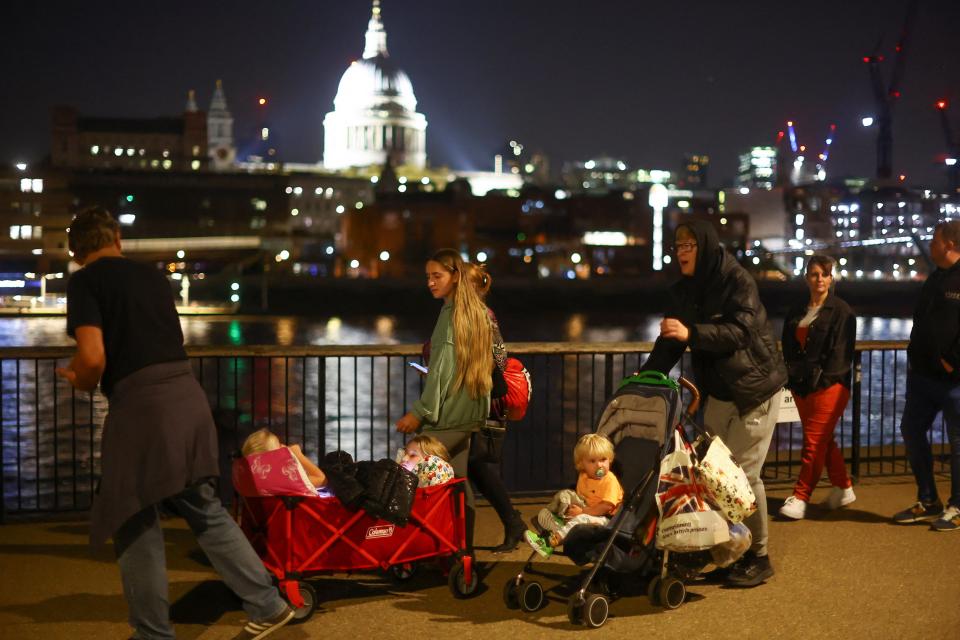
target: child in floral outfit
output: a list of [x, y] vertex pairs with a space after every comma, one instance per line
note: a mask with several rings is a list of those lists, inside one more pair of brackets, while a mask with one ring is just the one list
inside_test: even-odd
[[528, 544], [542, 557], [549, 557], [571, 529], [580, 524], [603, 526], [619, 508], [623, 500], [624, 492], [617, 478], [609, 470], [614, 457], [613, 445], [606, 437], [596, 434], [588, 434], [581, 437], [574, 448], [574, 462], [579, 475], [575, 493], [568, 490], [560, 491], [551, 502], [552, 511], [549, 507], [541, 510], [536, 519], [536, 524], [541, 533], [528, 530], [525, 535]]
[[417, 474], [419, 479], [418, 484], [419, 488], [446, 483], [454, 478], [454, 473], [449, 460], [450, 456], [445, 446], [437, 439], [428, 435], [419, 435], [409, 441], [404, 450], [398, 452], [398, 461], [404, 468]]

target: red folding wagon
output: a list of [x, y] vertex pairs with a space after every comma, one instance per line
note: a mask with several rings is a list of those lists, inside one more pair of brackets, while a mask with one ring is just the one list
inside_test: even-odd
[[382, 569], [400, 582], [412, 578], [420, 561], [438, 559], [448, 571], [450, 589], [455, 597], [464, 598], [475, 594], [479, 581], [472, 557], [466, 550], [465, 530], [464, 479], [457, 479], [441, 485], [417, 489], [407, 525], [401, 526], [368, 515], [365, 511], [348, 509], [335, 497], [318, 497], [290, 452], [284, 448], [235, 460], [233, 467], [233, 484], [240, 497], [237, 512], [238, 523], [269, 571], [277, 578], [280, 590], [297, 610], [296, 619], [304, 620], [313, 614], [318, 602], [315, 588], [306, 580], [317, 575]]

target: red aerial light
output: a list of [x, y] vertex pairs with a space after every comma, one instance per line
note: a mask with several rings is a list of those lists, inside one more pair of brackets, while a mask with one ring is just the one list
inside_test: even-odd
[[947, 101], [945, 100], [938, 100], [935, 104], [936, 108], [942, 110], [946, 109], [948, 105]]
[[862, 59], [864, 63], [870, 63], [871, 61], [871, 57], [869, 56], [864, 56]]
[[901, 92], [897, 90], [891, 92], [891, 96], [895, 98], [897, 98], [901, 97]]
[[898, 45], [896, 45], [895, 50], [898, 54], [899, 53], [902, 51], [902, 47], [899, 43]]
[[906, 174], [901, 174], [899, 175], [899, 179], [901, 182], [905, 181], [906, 176], [904, 175]]

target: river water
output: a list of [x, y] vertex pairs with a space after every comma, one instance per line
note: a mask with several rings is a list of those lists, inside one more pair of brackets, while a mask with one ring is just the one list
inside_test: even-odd
[[[234, 346], [263, 344], [283, 346], [300, 345], [336, 345], [420, 343], [429, 338], [435, 316], [426, 314], [417, 316], [394, 316], [390, 315], [339, 317], [260, 316], [181, 316], [186, 345]], [[660, 316], [608, 313], [563, 313], [541, 314], [531, 312], [527, 314], [504, 314], [498, 319], [507, 342], [594, 342], [651, 341], [656, 338]], [[23, 346], [71, 346], [74, 342], [65, 334], [66, 322], [63, 316], [41, 317], [18, 316], [0, 318], [0, 347]], [[864, 317], [858, 319], [857, 340], [908, 340], [912, 322], [910, 318], [884, 317]], [[774, 333], [779, 337], [782, 319], [772, 318]]]

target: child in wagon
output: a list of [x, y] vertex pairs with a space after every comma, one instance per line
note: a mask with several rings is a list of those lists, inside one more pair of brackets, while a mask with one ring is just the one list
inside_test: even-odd
[[574, 463], [579, 473], [576, 491], [562, 490], [556, 494], [548, 507], [541, 510], [534, 522], [540, 533], [528, 530], [525, 535], [528, 544], [542, 557], [549, 557], [557, 546], [561, 545], [566, 534], [580, 523], [603, 526], [621, 505], [624, 493], [619, 481], [609, 470], [614, 458], [613, 444], [604, 436], [597, 434], [586, 434], [579, 439], [574, 449]]
[[398, 451], [397, 462], [406, 469], [418, 475], [418, 488], [442, 484], [454, 479], [454, 474], [450, 461], [450, 454], [442, 442], [431, 436], [421, 434], [410, 440], [404, 449]]
[[327, 480], [323, 471], [304, 455], [299, 444], [294, 444], [287, 446], [282, 443], [276, 434], [265, 428], [262, 428], [252, 433], [245, 441], [241, 449], [241, 453], [246, 456], [275, 450], [285, 446], [293, 455], [305, 471], [308, 479], [318, 491], [327, 486]]

